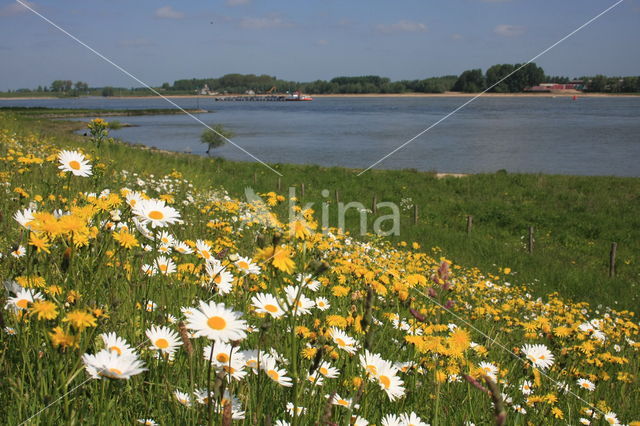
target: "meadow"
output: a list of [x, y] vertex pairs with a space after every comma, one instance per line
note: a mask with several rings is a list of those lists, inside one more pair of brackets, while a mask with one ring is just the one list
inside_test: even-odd
[[[260, 165], [161, 152], [109, 140], [104, 121], [91, 122], [93, 138], [69, 134], [83, 124], [57, 121], [34, 114], [0, 111], [0, 254], [0, 278], [5, 284], [2, 305], [0, 422], [11, 424], [121, 424], [138, 422], [148, 424], [492, 424], [631, 424], [640, 418], [637, 300], [638, 179], [496, 174], [454, 178], [410, 171], [372, 171], [358, 179], [352, 170], [274, 164], [283, 175], [278, 192], [277, 176]], [[336, 190], [341, 201], [395, 201], [402, 209], [401, 234], [390, 238], [356, 235], [360, 215], [352, 211], [344, 228], [321, 232], [317, 212], [300, 208], [294, 221], [287, 221], [288, 186], [295, 186], [299, 203], [325, 203], [335, 215]], [[606, 276], [610, 242], [618, 242], [618, 266], [615, 278]], [[536, 226], [534, 253], [528, 253], [524, 239], [529, 226]], [[247, 185], [261, 194], [264, 202], [248, 202], [241, 198]], [[471, 233], [466, 228], [466, 216], [474, 215]], [[414, 224], [414, 205], [418, 205], [418, 221]]]

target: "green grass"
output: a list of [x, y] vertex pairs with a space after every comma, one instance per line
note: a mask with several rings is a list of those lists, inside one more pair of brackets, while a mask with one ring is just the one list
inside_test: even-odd
[[[199, 300], [213, 300], [240, 312], [256, 330], [237, 342], [241, 350], [274, 348], [291, 362], [279, 364], [296, 383], [293, 387], [279, 387], [262, 371], [228, 385], [247, 413], [245, 424], [261, 424], [267, 414], [273, 419], [292, 419], [284, 412], [287, 401], [306, 407], [308, 416], [296, 424], [319, 424], [322, 419], [348, 425], [351, 412], [343, 407], [327, 407], [326, 393], [339, 392], [343, 398], [360, 398], [352, 379], [366, 377], [357, 357], [365, 348], [391, 361], [413, 361], [420, 367], [401, 374], [407, 393], [392, 403], [376, 383], [364, 381], [358, 414], [377, 424], [384, 414], [414, 411], [433, 425], [474, 423], [491, 424], [494, 420], [489, 397], [467, 383], [437, 381], [448, 367], [459, 367], [459, 374], [472, 373], [481, 362], [495, 363], [507, 385], [500, 389], [524, 407], [527, 399], [518, 389], [523, 380], [536, 381], [532, 368], [500, 347], [521, 348], [526, 343], [544, 344], [556, 358], [548, 373], [554, 380], [564, 381], [587, 402], [559, 392], [554, 382], [543, 376], [533, 394], [546, 400], [528, 405], [524, 416], [507, 407], [509, 424], [576, 424], [580, 409], [596, 403], [601, 411], [615, 410], [624, 422], [638, 419], [638, 346], [626, 339], [640, 340], [636, 320], [629, 315], [569, 303], [556, 296], [537, 301], [524, 292], [540, 295], [553, 290], [595, 303], [633, 307], [634, 263], [621, 264], [617, 280], [605, 278], [609, 235], [620, 244], [620, 259], [637, 252], [637, 199], [632, 196], [613, 207], [624, 194], [638, 194], [638, 179], [588, 178], [499, 174], [439, 179], [432, 174], [407, 171], [374, 171], [358, 178], [352, 170], [290, 165], [273, 165], [283, 173], [282, 187], [306, 185], [302, 202], [327, 203], [335, 226], [335, 189], [342, 200], [369, 203], [374, 192], [380, 202], [411, 199], [420, 206], [419, 224], [413, 225], [412, 210], [403, 211], [400, 240], [415, 241], [437, 259], [405, 251], [395, 252], [383, 243], [371, 242], [372, 250], [319, 235], [300, 240], [259, 224], [236, 220], [240, 213], [254, 211], [243, 203], [221, 201], [208, 190], [224, 187], [240, 198], [248, 185], [263, 193], [275, 189], [278, 177], [260, 165], [168, 153], [105, 141], [99, 147], [72, 133], [84, 123], [56, 121], [28, 114], [0, 113], [0, 168], [2, 182], [0, 244], [4, 255], [18, 243], [27, 247], [27, 255], [17, 258], [7, 255], [0, 259], [0, 281], [35, 275], [44, 279], [44, 298], [56, 311], [51, 318], [38, 318], [35, 302], [25, 311], [2, 309], [0, 319], [16, 332], [13, 336], [0, 329], [0, 407], [0, 423], [18, 424], [36, 414], [33, 424], [131, 424], [141, 418], [152, 418], [163, 424], [220, 424], [220, 415], [210, 415], [207, 405], [180, 406], [173, 396], [173, 390], [220, 389], [226, 378], [209, 380], [208, 360], [202, 354], [207, 338], [193, 338], [194, 353], [180, 347], [173, 362], [155, 358], [144, 332], [153, 324], [177, 330], [166, 314], [180, 316], [180, 307], [195, 306]], [[39, 211], [72, 210], [70, 205], [84, 206], [91, 201], [78, 194], [125, 188], [145, 190], [152, 198], [171, 193], [185, 225], [173, 224], [167, 230], [181, 240], [207, 239], [232, 249], [221, 258], [238, 279], [230, 293], [222, 296], [200, 286], [202, 258], [171, 253], [178, 266], [194, 266], [193, 272], [146, 276], [141, 267], [159, 259], [157, 252], [119, 246], [109, 228], [111, 221], [131, 224], [133, 213], [128, 204], [118, 202], [120, 219], [113, 219], [112, 207], [98, 202], [90, 214], [96, 233], [86, 245], [77, 244], [70, 232], [53, 240], [48, 253], [26, 243], [39, 232], [27, 232], [10, 217], [40, 195]], [[282, 296], [284, 286], [294, 282], [297, 272], [314, 274], [324, 285], [310, 297], [326, 296], [332, 309], [301, 316], [286, 315], [278, 320], [257, 316], [249, 306], [256, 290]], [[99, 333], [115, 332], [134, 346], [149, 370], [126, 380], [89, 380], [80, 356], [97, 353], [103, 345]], [[258, 256], [258, 248], [277, 241], [293, 248], [294, 272], [284, 272], [265, 259], [260, 276], [241, 276], [230, 254]], [[27, 151], [42, 159], [62, 148], [78, 148], [90, 155], [94, 173], [90, 177], [60, 176], [56, 159], [28, 165]], [[340, 373], [315, 392], [306, 378], [315, 362], [300, 355], [309, 346], [321, 350], [317, 359], [331, 363]], [[353, 321], [345, 330], [359, 342], [360, 350], [352, 357], [340, 348], [331, 356], [335, 342], [325, 334], [332, 321]], [[453, 290], [446, 290], [433, 277], [441, 254], [472, 268], [452, 268]], [[70, 312], [101, 307], [107, 314], [83, 330], [68, 323]], [[389, 314], [425, 332], [424, 349], [398, 329]], [[578, 325], [599, 317], [607, 340], [600, 342], [577, 330]], [[539, 230], [535, 253], [527, 254], [520, 238], [532, 223]], [[56, 348], [50, 336], [58, 326], [78, 343]], [[481, 275], [511, 267], [514, 277], [490, 278], [497, 284], [488, 286]], [[578, 388], [575, 379], [587, 377], [597, 383], [594, 393]], [[361, 334], [357, 316], [376, 318]], [[506, 279], [531, 283], [527, 289], [502, 285]], [[466, 338], [451, 339], [450, 324], [456, 323]], [[424, 315], [425, 323], [414, 322], [408, 303]], [[352, 211], [346, 226], [356, 233], [358, 216]], [[474, 215], [473, 232], [466, 234], [466, 215]], [[159, 305], [152, 312], [141, 308], [150, 298]], [[131, 227], [140, 242], [158, 247]], [[16, 140], [23, 154], [8, 150]], [[423, 278], [425, 282], [412, 288], [409, 281]], [[454, 302], [450, 311], [438, 307], [448, 301]], [[42, 228], [44, 234], [57, 232], [55, 227]], [[183, 174], [163, 178], [174, 169]], [[428, 286], [436, 296], [424, 296]], [[71, 290], [81, 295], [69, 299]], [[320, 192], [330, 188], [328, 198]], [[285, 202], [276, 209], [283, 213]]]
[[[640, 179], [633, 178], [494, 173], [472, 175], [461, 178], [448, 177], [439, 179], [433, 174], [408, 170], [371, 170], [359, 177], [351, 169], [285, 164], [273, 164], [281, 174], [281, 192], [286, 194], [291, 185], [300, 197], [301, 184], [305, 185], [304, 203], [313, 202], [315, 211], [321, 212], [322, 202], [328, 204], [331, 226], [337, 226], [336, 190], [341, 202], [359, 201], [370, 208], [374, 194], [378, 202], [391, 201], [399, 204], [404, 198], [419, 206], [419, 224], [413, 225], [413, 209], [403, 210], [400, 237], [390, 237], [392, 241], [418, 242], [424, 247], [438, 247], [447, 258], [461, 264], [477, 266], [485, 271], [498, 273], [500, 268], [512, 268], [512, 283], [526, 283], [537, 296], [556, 291], [575, 300], [638, 311], [640, 271], [637, 255], [640, 251]], [[278, 176], [260, 164], [161, 152], [147, 149], [133, 149], [127, 144], [109, 145], [109, 157], [131, 169], [143, 169], [158, 176], [178, 168], [195, 184], [221, 186], [235, 196], [242, 197], [247, 186], [259, 192], [277, 191]], [[20, 115], [2, 113], [3, 123], [12, 117], [12, 126], [33, 129], [71, 146], [87, 143], [71, 132], [84, 124], [41, 119], [24, 110]], [[618, 242], [616, 278], [608, 278], [609, 254], [612, 242]], [[359, 230], [359, 214], [352, 208], [347, 215], [346, 228], [356, 234]], [[535, 227], [535, 247], [532, 255], [526, 249], [529, 226]], [[467, 215], [473, 215], [472, 233], [467, 234]], [[375, 216], [369, 213], [368, 222], [370, 232]], [[378, 210], [378, 216], [391, 213], [387, 208]], [[324, 188], [330, 191], [329, 198], [322, 195]], [[100, 116], [100, 111], [90, 116]]]

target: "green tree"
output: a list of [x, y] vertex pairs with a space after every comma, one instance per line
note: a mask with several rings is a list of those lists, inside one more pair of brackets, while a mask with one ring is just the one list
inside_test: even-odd
[[452, 90], [459, 92], [478, 92], [482, 91], [485, 87], [485, 80], [483, 75], [481, 69], [471, 69], [463, 72], [458, 78], [458, 79], [454, 85]]
[[208, 148], [206, 152], [209, 156], [211, 150], [222, 146], [225, 144], [226, 140], [232, 138], [235, 134], [231, 131], [226, 129], [220, 124], [216, 124], [210, 129], [205, 129], [201, 135], [200, 139], [203, 144], [207, 144]]
[[103, 97], [107, 97], [114, 96], [114, 89], [113, 87], [107, 86], [102, 89], [101, 93]]

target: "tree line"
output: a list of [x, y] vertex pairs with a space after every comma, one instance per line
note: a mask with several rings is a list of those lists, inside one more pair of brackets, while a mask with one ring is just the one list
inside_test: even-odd
[[[568, 77], [546, 75], [543, 69], [533, 63], [524, 65], [518, 64], [497, 64], [490, 67], [484, 72], [480, 69], [473, 69], [462, 72], [459, 76], [451, 75], [421, 79], [392, 81], [388, 78], [375, 75], [336, 77], [330, 80], [317, 80], [310, 82], [298, 82], [279, 79], [276, 76], [232, 73], [218, 78], [197, 78], [176, 80], [172, 83], [164, 83], [156, 90], [168, 94], [196, 94], [206, 85], [212, 93], [244, 93], [251, 91], [257, 94], [300, 91], [311, 94], [373, 94], [396, 93], [442, 93], [450, 91], [476, 93], [486, 90], [497, 93], [516, 93], [544, 82], [565, 84], [573, 80]], [[119, 96], [151, 94], [146, 88], [101, 87], [91, 88], [87, 83], [80, 81], [74, 83], [70, 80], [56, 80], [47, 86], [39, 86], [36, 90], [20, 89], [13, 92], [20, 93], [48, 92], [60, 96], [78, 96], [82, 95], [103, 96]], [[615, 77], [600, 75], [580, 77], [586, 87], [584, 91], [610, 93], [627, 93], [640, 92], [640, 76]]]

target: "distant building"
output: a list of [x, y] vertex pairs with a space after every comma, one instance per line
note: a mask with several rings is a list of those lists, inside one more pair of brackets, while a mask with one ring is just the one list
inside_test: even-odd
[[217, 95], [218, 93], [219, 92], [211, 91], [209, 88], [207, 84], [206, 84], [196, 93], [199, 95], [204, 95], [202, 96], [209, 95]]
[[540, 83], [539, 85], [524, 89], [525, 91], [532, 92], [549, 92], [567, 90], [577, 90], [582, 91], [588, 88], [583, 80], [574, 80], [568, 83]]

